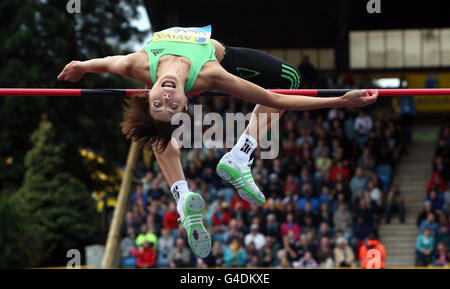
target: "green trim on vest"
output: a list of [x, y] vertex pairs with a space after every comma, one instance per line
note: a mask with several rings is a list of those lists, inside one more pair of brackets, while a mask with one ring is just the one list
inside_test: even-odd
[[154, 84], [156, 81], [156, 74], [160, 57], [167, 55], [173, 55], [185, 57], [190, 60], [190, 68], [189, 77], [184, 89], [185, 93], [189, 92], [194, 85], [200, 71], [206, 62], [212, 61], [216, 61], [215, 48], [211, 39], [208, 43], [204, 44], [187, 43], [171, 41], [149, 41], [144, 48], [148, 55], [149, 59], [149, 68], [152, 81]]

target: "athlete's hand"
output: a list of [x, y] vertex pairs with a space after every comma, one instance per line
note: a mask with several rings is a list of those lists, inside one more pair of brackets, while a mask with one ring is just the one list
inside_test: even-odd
[[379, 94], [378, 90], [356, 90], [348, 92], [346, 94], [342, 96], [344, 107], [363, 107], [372, 103], [376, 102]]
[[76, 82], [80, 80], [84, 75], [85, 73], [82, 67], [82, 62], [78, 61], [72, 61], [64, 67], [63, 71], [58, 75], [57, 79], [60, 80], [72, 82]]

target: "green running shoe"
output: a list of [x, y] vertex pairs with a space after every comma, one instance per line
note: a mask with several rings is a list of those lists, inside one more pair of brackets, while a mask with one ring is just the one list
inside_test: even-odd
[[234, 160], [231, 152], [227, 152], [222, 158], [217, 165], [216, 170], [219, 176], [224, 180], [231, 183], [235, 188], [238, 192], [242, 199], [243, 199], [250, 203], [256, 204], [262, 207], [265, 203], [265, 197], [256, 184], [253, 178], [251, 173], [251, 169], [252, 161], [248, 164], [239, 164], [236, 162]]
[[204, 202], [202, 196], [196, 193], [192, 192], [182, 195], [177, 206], [180, 217], [179, 221], [181, 222], [186, 230], [188, 237], [188, 242], [194, 255], [198, 258], [204, 258], [208, 256], [211, 250], [211, 237], [204, 225], [202, 219], [203, 218]]

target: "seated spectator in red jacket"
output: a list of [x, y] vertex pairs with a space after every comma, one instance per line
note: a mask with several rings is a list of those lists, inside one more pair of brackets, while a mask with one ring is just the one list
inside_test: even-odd
[[331, 173], [331, 180], [335, 183], [338, 179], [337, 175], [339, 174], [341, 175], [343, 180], [348, 181], [350, 176], [349, 170], [347, 166], [346, 167], [342, 161], [338, 161], [337, 164], [336, 164], [332, 166], [330, 171]]
[[148, 268], [154, 266], [154, 265], [156, 261], [156, 254], [152, 246], [146, 241], [144, 241], [143, 246], [138, 249], [133, 250], [132, 249], [131, 254], [136, 255], [137, 265], [139, 268]]
[[296, 242], [299, 238], [300, 234], [300, 228], [299, 224], [294, 222], [294, 217], [293, 213], [289, 213], [286, 217], [286, 222], [282, 223], [281, 228], [281, 233], [282, 237], [286, 236], [289, 232], [289, 231], [293, 231], [294, 235], [294, 239]]
[[434, 171], [432, 177], [429, 181], [427, 186], [427, 190], [429, 191], [435, 188], [436, 188], [441, 191], [439, 192], [444, 192], [446, 188], [446, 186], [445, 182], [443, 178], [438, 171]]
[[213, 214], [212, 219], [213, 226], [216, 227], [222, 225], [228, 226], [228, 225], [230, 221], [230, 214], [228, 211], [228, 205], [226, 202], [222, 202], [219, 207], [217, 212]]
[[294, 177], [292, 174], [288, 174], [284, 185], [284, 189], [283, 191], [285, 195], [287, 193], [285, 192], [290, 192], [291, 195], [298, 195], [299, 191], [299, 187], [297, 183], [294, 181]]
[[178, 228], [178, 221], [179, 215], [177, 211], [175, 202], [171, 202], [169, 205], [169, 209], [164, 216], [163, 220], [164, 228], [171, 230], [174, 230]]

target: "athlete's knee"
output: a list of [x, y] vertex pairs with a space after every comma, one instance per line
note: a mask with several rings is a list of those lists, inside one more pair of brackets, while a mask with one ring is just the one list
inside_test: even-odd
[[300, 88], [301, 80], [301, 75], [298, 69], [292, 65], [283, 62], [282, 66], [282, 70], [281, 77], [284, 82], [284, 86], [286, 86], [282, 88], [296, 89]]

